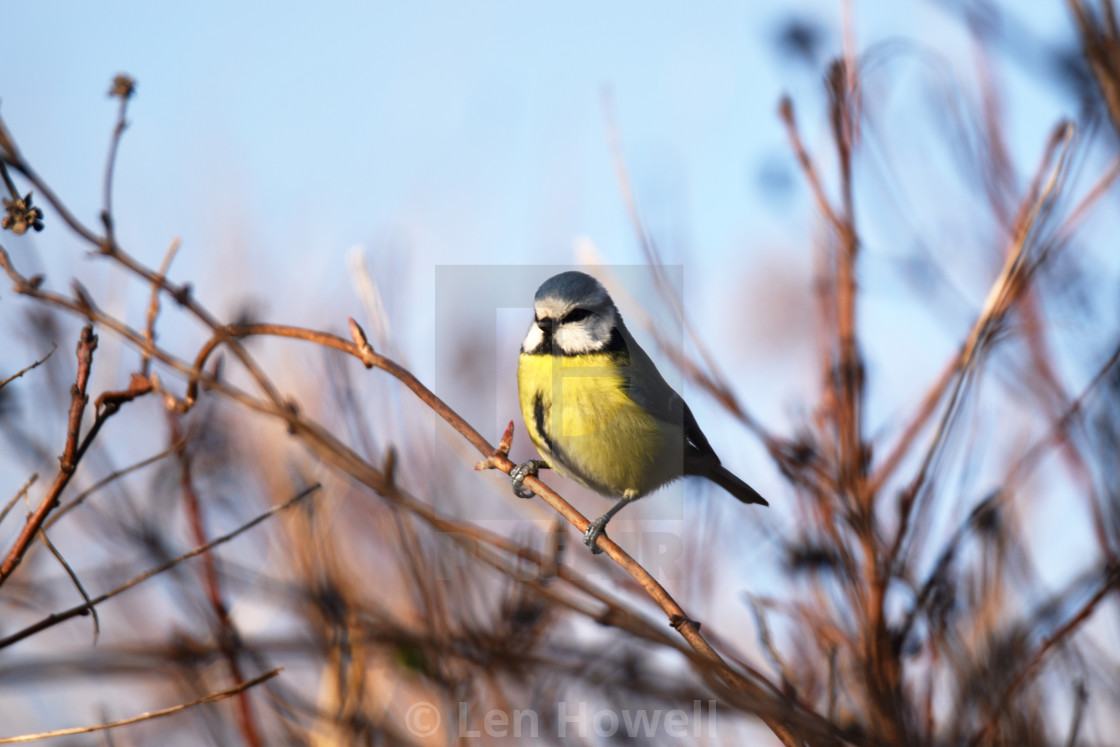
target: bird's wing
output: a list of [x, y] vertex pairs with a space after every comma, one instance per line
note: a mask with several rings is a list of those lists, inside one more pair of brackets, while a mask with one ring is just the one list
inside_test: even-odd
[[627, 331], [622, 331], [630, 359], [631, 374], [628, 385], [628, 396], [644, 410], [657, 419], [682, 429], [686, 447], [686, 458], [707, 457], [714, 458], [715, 464], [719, 464], [718, 458], [682, 397], [666, 382], [648, 356]]
[[665, 381], [650, 358], [622, 325], [620, 331], [627, 350], [623, 355], [627, 357], [627, 393], [630, 399], [651, 415], [661, 421], [678, 426], [684, 426], [686, 407], [682, 398]]

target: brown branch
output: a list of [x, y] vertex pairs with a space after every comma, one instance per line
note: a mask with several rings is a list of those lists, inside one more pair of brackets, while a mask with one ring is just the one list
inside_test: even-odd
[[51, 357], [57, 348], [57, 344], [52, 344], [52, 350], [40, 359], [36, 361], [9, 377], [0, 382], [0, 388], [2, 388], [12, 381], [23, 376], [23, 375], [39, 366]]
[[[1114, 131], [1120, 134], [1120, 62], [1117, 58], [1120, 45], [1120, 34], [1112, 22], [1104, 26], [1087, 12], [1080, 0], [1066, 0], [1074, 19], [1080, 38], [1082, 50], [1105, 104]], [[1104, 0], [1103, 4], [1107, 18], [1111, 21], [1115, 21], [1115, 13], [1111, 0]]]
[[[872, 503], [877, 494], [867, 489], [868, 450], [863, 433], [865, 382], [865, 367], [858, 337], [858, 290], [856, 276], [860, 244], [856, 228], [852, 179], [852, 155], [857, 129], [854, 81], [858, 79], [856, 71], [850, 70], [848, 57], [833, 62], [826, 77], [832, 137], [837, 151], [842, 211], [833, 217], [838, 246], [834, 249], [835, 343], [837, 366], [829, 375], [833, 396], [830, 409], [836, 434], [836, 483], [841, 495], [850, 496], [851, 520], [862, 553], [865, 583], [859, 604], [866, 624], [862, 642], [864, 672], [873, 724], [878, 734], [890, 744], [906, 740], [900, 662], [887, 627], [885, 606], [889, 572]], [[799, 144], [790, 108], [786, 120], [795, 148]], [[804, 168], [808, 156], [799, 156]]]
[[[72, 230], [97, 249], [98, 255], [111, 258], [133, 274], [166, 292], [200, 321], [215, 333], [221, 326], [215, 317], [193, 299], [190, 284], [174, 285], [159, 274], [140, 263], [112, 240], [101, 237], [81, 223], [69, 210], [48, 185], [20, 155], [13, 144], [8, 153], [0, 153], [0, 161], [8, 164], [24, 175], [58, 213]], [[276, 388], [244, 348], [235, 341], [227, 341], [232, 351], [267, 397], [279, 406], [284, 405], [283, 400]], [[23, 279], [17, 283], [17, 292], [32, 295], [42, 278]], [[3, 266], [13, 278], [21, 277], [11, 264], [7, 256], [3, 252]], [[94, 313], [87, 302], [83, 301], [72, 307], [88, 316]], [[108, 224], [113, 219], [109, 215]]]
[[[144, 335], [150, 346], [154, 347], [156, 339], [155, 325], [160, 309], [160, 297], [161, 283], [166, 277], [173, 259], [181, 245], [180, 239], [176, 238], [172, 242], [166, 253], [159, 269], [151, 285], [151, 292]], [[147, 351], [142, 351], [141, 373], [147, 377], [150, 370], [151, 356]]]
[[[864, 366], [857, 339], [857, 304], [856, 266], [859, 248], [858, 234], [855, 229], [851, 169], [853, 130], [849, 98], [849, 76], [842, 61], [837, 61], [830, 69], [828, 80], [833, 137], [838, 153], [843, 211], [842, 216], [837, 216], [837, 231], [840, 244], [835, 264], [837, 343], [839, 354], [839, 371], [832, 376], [837, 393], [835, 418], [839, 437], [839, 488], [848, 492], [865, 511], [870, 510], [871, 494], [864, 494], [863, 479], [866, 469], [862, 431], [862, 406], [864, 383]], [[787, 124], [792, 127], [792, 112]]]
[[[213, 553], [207, 552], [202, 555], [202, 580], [207, 599], [215, 614], [217, 630], [216, 634], [234, 685], [241, 685], [244, 680], [238, 656], [238, 650], [241, 646], [241, 636], [230, 615], [222, 593], [220, 578]], [[192, 475], [192, 460], [186, 437], [180, 431], [178, 414], [168, 411], [172, 442], [176, 445], [175, 451], [180, 467], [180, 484], [193, 541], [199, 547], [208, 543], [201, 503], [194, 486]], [[251, 747], [259, 747], [262, 743], [248, 694], [242, 693], [237, 696], [237, 710], [238, 722], [245, 743]]]
[[167, 708], [116, 721], [93, 726], [80, 727], [0, 738], [0, 744], [17, 744], [55, 737], [76, 735], [102, 731], [171, 715], [199, 705], [216, 702], [240, 694], [253, 687], [277, 676], [284, 668], [278, 667], [232, 688], [212, 693], [192, 701]]
[[[223, 328], [205, 345], [192, 368], [149, 343], [143, 336], [112, 317], [65, 297], [43, 291], [16, 272], [0, 246], [0, 262], [15, 282], [17, 289], [46, 302], [92, 318], [165, 363], [190, 374], [193, 390], [201, 383], [254, 410], [281, 418], [314, 453], [379, 493], [403, 500], [399, 490], [349, 449], [319, 427], [300, 418], [291, 407], [260, 402], [200, 372], [208, 354], [220, 344], [250, 333], [270, 333], [308, 340], [358, 356], [368, 367], [379, 366], [399, 379], [486, 455], [492, 451], [486, 441], [409, 373], [395, 363], [376, 354], [364, 343], [362, 351], [355, 344], [332, 335], [276, 325], [251, 325]], [[834, 730], [817, 715], [782, 702], [766, 680], [753, 673], [756, 683], [733, 671], [697, 632], [696, 626], [647, 572], [639, 567], [632, 571], [646, 589], [654, 585], [651, 595], [668, 614], [673, 625], [696, 652], [697, 661], [716, 673], [733, 688], [729, 695], [749, 696], [750, 707], [769, 723], [787, 744], [795, 743], [787, 728], [766, 713], [781, 713], [784, 720], [793, 719], [809, 732], [823, 735], [835, 742]], [[449, 532], [462, 532], [466, 526], [497, 545], [498, 539], [473, 527], [441, 519], [424, 504], [408, 498], [408, 508], [437, 528]], [[87, 613], [84, 605], [51, 616], [0, 641], [0, 649], [72, 617]], [[587, 527], [586, 519], [537, 481], [533, 479], [546, 499], [560, 502], [560, 512], [577, 526]], [[134, 579], [128, 584], [93, 600], [94, 605], [174, 565], [175, 561]], [[600, 541], [629, 570], [638, 565], [608, 538]], [[625, 626], [628, 614], [603, 619], [604, 623]], [[507, 543], [503, 546], [525, 558], [524, 548]], [[582, 583], [563, 568], [560, 575], [570, 583]], [[506, 472], [514, 466], [507, 461], [498, 467]], [[584, 586], [588, 593], [596, 594], [590, 587]]]
[[[222, 329], [223, 336], [240, 338], [251, 335], [270, 335], [304, 340], [345, 352], [360, 359], [367, 368], [378, 367], [394, 376], [473, 445], [497, 469], [508, 474], [516, 465], [500, 454], [471, 426], [408, 371], [391, 360], [374, 352], [357, 322], [349, 321], [353, 342], [331, 334], [284, 325], [259, 324], [230, 325]], [[639, 583], [666, 615], [671, 626], [677, 630], [689, 645], [711, 665], [727, 685], [738, 692], [757, 698], [766, 698], [763, 688], [734, 671], [699, 632], [699, 627], [651, 574], [605, 534], [596, 540], [599, 547]], [[329, 448], [316, 451], [328, 461], [380, 493], [395, 492], [396, 488], [371, 469], [345, 446], [317, 429], [313, 430], [303, 423], [292, 420], [297, 435], [305, 435]], [[535, 477], [529, 477], [523, 483], [582, 533], [586, 530], [590, 522], [565, 500]], [[785, 744], [796, 744], [788, 729], [768, 715], [758, 714]], [[198, 376], [208, 357], [222, 341], [217, 335], [205, 344], [196, 358], [195, 372]]]
[[821, 359], [824, 366], [824, 394], [820, 412], [831, 421], [834, 438], [835, 495], [847, 511], [847, 516], [857, 538], [864, 570], [862, 577], [852, 573], [851, 594], [866, 626], [861, 644], [864, 679], [873, 726], [880, 737], [890, 743], [904, 740], [900, 664], [886, 626], [885, 605], [889, 571], [872, 507], [876, 493], [868, 489], [867, 476], [869, 453], [863, 434], [864, 365], [858, 338], [857, 319], [858, 288], [856, 278], [859, 240], [854, 221], [854, 202], [852, 178], [852, 154], [858, 131], [858, 96], [854, 60], [849, 57], [832, 63], [827, 77], [832, 135], [839, 162], [841, 209], [835, 208], [827, 197], [817, 171], [801, 139], [795, 119], [792, 101], [786, 96], [778, 107], [791, 145], [818, 206], [833, 233], [817, 257], [818, 313], [821, 318]]
[[834, 209], [824, 191], [822, 183], [802, 141], [796, 123], [795, 114], [792, 100], [787, 96], [783, 96], [779, 105], [779, 115], [786, 126], [787, 134], [799, 164], [809, 184], [819, 210], [826, 218], [833, 229], [840, 235], [845, 231], [843, 222]]
[[106, 236], [104, 242], [107, 251], [116, 244], [112, 206], [112, 190], [115, 165], [121, 139], [127, 126], [126, 116], [128, 104], [135, 90], [135, 82], [126, 75], [120, 74], [114, 80], [109, 95], [119, 99], [118, 118], [111, 137], [103, 184], [103, 207], [101, 218], [106, 230]]
[[[9, 173], [7, 164], [2, 160], [0, 160], [0, 180], [2, 180], [10, 196], [14, 199], [20, 199], [21, 196]], [[4, 131], [2, 121], [0, 121], [0, 147], [3, 147], [3, 143]]]
[[86, 392], [94, 351], [97, 346], [97, 339], [91, 324], [83, 328], [77, 348], [78, 368], [76, 383], [72, 388], [66, 443], [60, 459], [60, 468], [54, 482], [35, 511], [29, 518], [15, 543], [0, 566], [0, 586], [6, 581], [19, 564], [38, 532], [47, 516], [58, 504], [60, 494], [69, 482], [81, 457], [79, 450], [79, 437], [81, 421], [88, 399]]
[[41, 178], [29, 164], [22, 160], [17, 151], [11, 149], [6, 153], [0, 150], [0, 161], [18, 172], [31, 183], [35, 190], [59, 215], [68, 226], [84, 240], [97, 246], [101, 246], [102, 240], [97, 234], [88, 228], [76, 218], [48, 185]]

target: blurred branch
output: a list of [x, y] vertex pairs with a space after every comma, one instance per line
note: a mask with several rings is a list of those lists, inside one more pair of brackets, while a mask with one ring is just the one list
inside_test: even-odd
[[1051, 426], [1047, 433], [1040, 437], [1027, 449], [1002, 481], [1002, 489], [993, 493], [974, 507], [965, 521], [953, 532], [945, 543], [933, 570], [917, 594], [917, 599], [899, 630], [899, 638], [907, 638], [917, 614], [925, 612], [938, 584], [946, 580], [945, 575], [961, 544], [970, 530], [985, 522], [1000, 505], [1015, 494], [1015, 489], [1025, 478], [1027, 472], [1036, 468], [1041, 464], [1044, 451], [1065, 437], [1070, 423], [1079, 417], [1089, 397], [1112, 373], [1120, 358], [1119, 345], [1068, 408]]
[[845, 230], [843, 222], [833, 208], [831, 203], [825, 193], [821, 180], [805, 147], [798, 131], [792, 99], [787, 96], [783, 96], [779, 105], [779, 114], [786, 127], [791, 146], [797, 159], [802, 171], [808, 182], [819, 211], [827, 220], [829, 224], [838, 234], [842, 234]]
[[12, 509], [21, 497], [27, 496], [29, 489], [38, 479], [38, 474], [34, 473], [12, 497], [0, 512], [0, 524]]
[[216, 702], [239, 694], [278, 675], [283, 668], [275, 669], [253, 678], [235, 687], [209, 694], [199, 699], [164, 709], [149, 712], [125, 719], [93, 726], [80, 727], [0, 738], [0, 744], [16, 744], [63, 736], [70, 736], [102, 731], [171, 715], [199, 705]]
[[[38, 533], [39, 538], [63, 568], [73, 584], [87, 605], [91, 603], [91, 599], [77, 574], [65, 559], [57, 548], [49, 539], [45, 530], [41, 528]], [[95, 646], [100, 633], [100, 619], [96, 608], [91, 606], [90, 610], [94, 631], [93, 642]]]
[[[145, 339], [151, 347], [155, 346], [156, 337], [155, 326], [160, 308], [160, 295], [161, 285], [165, 280], [172, 261], [181, 246], [181, 241], [177, 238], [172, 241], [156, 274], [151, 284], [151, 292], [144, 335]], [[150, 370], [151, 358], [149, 352], [142, 350], [141, 374], [147, 376]]]
[[1027, 678], [1041, 663], [1050, 650], [1070, 636], [1095, 610], [1108, 593], [1120, 585], [1120, 566], [1112, 566], [1104, 568], [1100, 575], [1100, 579], [1093, 594], [1068, 620], [1050, 635], [1046, 637], [1033, 653], [1025, 658], [999, 697], [997, 704], [984, 726], [973, 735], [969, 743], [971, 747], [978, 745], [991, 734], [999, 718], [1003, 716], [1012, 696], [1026, 682]]
[[[234, 685], [239, 687], [244, 680], [238, 654], [241, 644], [241, 636], [231, 617], [223, 596], [214, 553], [207, 552], [202, 555], [202, 580], [207, 599], [214, 613], [216, 621], [216, 637], [219, 641]], [[192, 460], [187, 438], [180, 429], [179, 414], [168, 412], [172, 440], [179, 465], [180, 484], [193, 541], [200, 547], [208, 543], [201, 503], [194, 487], [192, 471]], [[243, 692], [237, 695], [238, 721], [245, 743], [251, 747], [259, 747], [262, 743], [248, 696]]]
[[650, 329], [660, 349], [667, 353], [685, 374], [696, 381], [751, 430], [761, 437], [770, 449], [776, 442], [761, 424], [746, 408], [737, 396], [702, 338], [697, 332], [676, 294], [672, 292], [657, 245], [646, 227], [632, 183], [622, 149], [612, 98], [608, 89], [602, 96], [609, 148], [614, 162], [616, 178], [634, 231], [638, 239], [659, 292], [681, 324], [688, 338], [694, 345], [704, 365], [703, 370], [666, 342], [655, 327]]
[[1083, 53], [1104, 100], [1115, 132], [1120, 135], [1120, 32], [1113, 0], [1100, 0], [1103, 18], [1093, 17], [1080, 0], [1066, 0], [1079, 33]]
[[1030, 265], [1027, 260], [1028, 238], [1051, 203], [1063, 175], [1074, 130], [1072, 124], [1064, 122], [1056, 126], [1038, 172], [1039, 176], [1053, 159], [1056, 150], [1061, 147], [1060, 154], [1043, 189], [1028, 194], [1001, 272], [992, 285], [981, 310], [956, 358], [954, 383], [931, 443], [915, 476], [903, 493], [899, 505], [899, 523], [889, 557], [896, 559], [911, 525], [911, 512], [921, 493], [927, 486], [929, 472], [947, 437], [976, 366], [978, 356], [986, 344], [995, 337], [998, 326], [1023, 289], [1028, 275], [1025, 271]]
[[180, 445], [172, 444], [171, 448], [119, 470], [115, 471], [91, 485], [73, 499], [59, 506], [44, 524], [44, 529], [49, 529], [67, 514], [79, 506], [94, 492], [135, 471], [159, 461], [173, 454]]
[[1075, 683], [1074, 692], [1074, 712], [1071, 718], [1071, 724], [1068, 736], [1065, 745], [1069, 747], [1076, 745], [1086, 704], [1088, 700], [1088, 692], [1083, 681], [1079, 680]]
[[0, 639], [0, 650], [43, 630], [75, 617], [89, 614], [90, 609], [178, 565], [186, 560], [207, 552], [211, 549], [233, 539], [259, 524], [275, 514], [281, 512], [294, 505], [318, 489], [320, 485], [316, 484], [305, 489], [284, 503], [273, 507], [232, 531], [178, 556], [135, 577], [115, 588], [92, 599], [88, 602], [51, 615], [33, 624]]

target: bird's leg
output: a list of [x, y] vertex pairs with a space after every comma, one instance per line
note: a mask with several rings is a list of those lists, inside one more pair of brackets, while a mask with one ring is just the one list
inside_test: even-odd
[[602, 549], [597, 546], [596, 541], [598, 537], [605, 534], [605, 528], [610, 519], [624, 507], [634, 500], [634, 496], [624, 496], [601, 516], [590, 523], [584, 535], [584, 542], [594, 555], [602, 553]]
[[525, 499], [531, 498], [536, 494], [531, 490], [522, 486], [522, 484], [525, 478], [529, 476], [536, 476], [540, 468], [548, 468], [548, 464], [545, 460], [534, 459], [521, 464], [516, 467], [510, 472], [510, 476], [514, 494], [518, 497]]

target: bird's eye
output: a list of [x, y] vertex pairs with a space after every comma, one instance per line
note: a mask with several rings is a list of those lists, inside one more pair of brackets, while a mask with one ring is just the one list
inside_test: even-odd
[[580, 321], [592, 315], [590, 310], [582, 308], [576, 308], [565, 314], [561, 320], [561, 323], [570, 323]]

